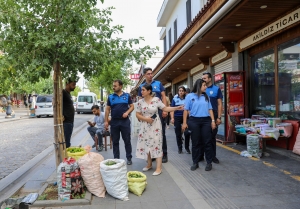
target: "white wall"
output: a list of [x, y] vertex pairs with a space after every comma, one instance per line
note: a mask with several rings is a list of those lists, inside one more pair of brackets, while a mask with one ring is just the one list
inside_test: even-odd
[[[175, 20], [177, 19], [177, 38], [181, 37], [180, 36], [187, 27], [186, 18], [186, 0], [180, 0], [177, 4], [169, 18], [166, 25], [167, 48], [167, 52], [169, 49], [169, 37], [168, 35], [170, 27], [172, 32], [171, 39], [172, 46], [174, 43], [174, 28], [173, 30], [174, 25], [173, 25]], [[192, 0], [191, 3], [191, 15], [192, 15], [191, 19], [193, 20], [203, 6], [207, 1], [208, 0]]]

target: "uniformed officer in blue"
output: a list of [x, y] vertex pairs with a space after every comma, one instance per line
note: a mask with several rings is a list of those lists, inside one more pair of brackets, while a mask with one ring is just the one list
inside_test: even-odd
[[[211, 73], [207, 72], [204, 72], [202, 78], [205, 81], [207, 86], [206, 93], [210, 98], [211, 104], [213, 109], [214, 117], [217, 127], [213, 130], [212, 135], [212, 142], [214, 153], [213, 158], [213, 162], [218, 164], [219, 162], [218, 158], [216, 156], [216, 137], [218, 130], [218, 125], [220, 125], [222, 121], [221, 122], [222, 110], [222, 102], [223, 96], [221, 91], [219, 87], [215, 85], [213, 85], [212, 81], [212, 77]], [[203, 152], [202, 155], [203, 157]]]
[[105, 128], [108, 129], [109, 113], [111, 113], [111, 119], [110, 123], [111, 135], [113, 142], [113, 150], [114, 158], [119, 159], [120, 157], [119, 143], [120, 137], [120, 132], [124, 141], [126, 153], [127, 162], [128, 166], [132, 164], [132, 153], [131, 138], [130, 121], [128, 115], [134, 110], [134, 106], [132, 102], [131, 98], [129, 94], [122, 91], [122, 87], [123, 83], [121, 80], [115, 80], [113, 83], [113, 89], [114, 93], [109, 95], [105, 112]]
[[[173, 123], [175, 127], [175, 132], [177, 143], [178, 149], [178, 153], [181, 154], [182, 152], [182, 143], [183, 145], [182, 138], [182, 131], [181, 126], [183, 122], [183, 110], [177, 110], [174, 112], [170, 112], [171, 118], [171, 123]], [[186, 90], [187, 89], [183, 86], [180, 86], [178, 89], [178, 94], [174, 96], [173, 101], [172, 99], [171, 107], [182, 106], [185, 104]], [[190, 154], [191, 154], [189, 147], [190, 135], [188, 131], [184, 131], [185, 141], [185, 148], [187, 153]]]
[[[187, 127], [191, 133], [192, 147], [192, 154], [193, 164], [191, 167], [192, 172], [199, 167], [198, 163], [200, 159], [201, 155], [201, 150], [204, 146], [205, 156], [207, 163], [205, 170], [209, 172], [212, 168], [213, 149], [211, 140], [212, 130], [216, 128], [214, 117], [211, 104], [208, 96], [206, 93], [206, 84], [204, 80], [198, 79], [194, 85], [192, 92], [186, 96], [184, 108], [182, 130], [185, 131]], [[187, 124], [188, 111], [190, 116]]]
[[[147, 84], [151, 84], [152, 88], [152, 92], [154, 92], [156, 97], [160, 98], [166, 107], [167, 106], [167, 102], [166, 98], [165, 89], [161, 82], [153, 79], [152, 69], [148, 67], [146, 68], [144, 68], [143, 73], [145, 77], [145, 81], [141, 84], [138, 90], [138, 96], [141, 97], [142, 97], [141, 90], [143, 86], [147, 83]], [[166, 133], [165, 135], [166, 124], [165, 120], [163, 118], [167, 117], [168, 113], [166, 112], [161, 111], [163, 110], [158, 109], [158, 111], [162, 125], [162, 130], [163, 142], [162, 146], [163, 154], [162, 163], [166, 163], [168, 161], [167, 148]]]

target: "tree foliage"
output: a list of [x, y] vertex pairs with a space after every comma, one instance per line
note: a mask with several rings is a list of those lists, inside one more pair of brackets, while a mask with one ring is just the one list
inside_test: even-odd
[[[107, 76], [106, 79], [112, 79], [111, 71], [113, 76], [117, 65], [117, 70], [121, 70], [131, 60], [138, 62], [141, 56], [148, 57], [154, 53], [155, 49], [148, 46], [139, 48], [135, 48], [143, 38], [135, 38], [127, 40], [123, 40], [119, 38], [113, 38], [113, 35], [122, 32], [123, 27], [118, 25], [112, 27], [112, 20], [110, 16], [113, 8], [100, 9], [96, 8], [97, 0], [22, 0], [18, 1], [12, 0], [0, 0], [0, 49], [4, 51], [4, 55], [0, 61], [0, 68], [8, 69], [7, 73], [12, 73], [27, 79], [29, 82], [36, 82], [43, 78], [49, 78], [53, 71], [54, 115], [54, 135], [57, 156], [56, 161], [57, 165], [65, 154], [64, 142], [61, 128], [62, 122], [62, 100], [61, 96], [62, 84], [62, 78], [76, 78], [78, 73], [82, 73], [87, 80], [93, 77], [101, 77], [103, 73]], [[119, 73], [119, 77], [124, 75]]]
[[20, 1], [4, 0], [0, 0], [0, 21], [1, 25], [0, 38], [0, 48], [4, 49], [6, 60], [19, 74], [28, 75], [29, 80], [35, 82], [42, 78], [48, 78], [56, 61], [61, 62], [62, 77], [76, 77], [78, 72], [83, 73], [86, 79], [102, 75], [103, 69], [107, 70], [113, 70], [113, 66], [124, 64], [125, 60], [139, 60], [141, 55], [148, 57], [152, 55], [155, 49], [146, 46], [134, 50], [134, 46], [139, 44], [142, 38], [125, 40], [118, 38], [112, 38], [113, 34], [122, 32], [123, 27], [118, 25], [111, 26], [112, 19], [110, 17], [113, 7], [102, 9], [96, 8], [96, 0], [90, 0], [83, 1], [79, 0], [24, 0]]

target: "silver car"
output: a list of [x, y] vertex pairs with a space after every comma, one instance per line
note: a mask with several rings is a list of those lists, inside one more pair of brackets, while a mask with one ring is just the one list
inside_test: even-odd
[[52, 101], [53, 103], [53, 95], [41, 95], [39, 96], [38, 96], [36, 101], [35, 108], [35, 113], [36, 117], [40, 118], [42, 116], [53, 116], [53, 106]]

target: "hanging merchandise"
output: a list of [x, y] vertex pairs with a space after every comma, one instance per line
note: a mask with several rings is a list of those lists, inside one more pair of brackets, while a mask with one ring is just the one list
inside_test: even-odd
[[89, 192], [90, 192], [96, 196], [101, 197], [105, 197], [106, 190], [103, 181], [100, 171], [100, 163], [104, 160], [103, 156], [99, 154], [94, 152], [90, 152], [91, 148], [88, 144], [86, 147], [85, 145], [86, 154], [78, 160], [78, 162], [81, 172], [82, 177], [87, 188]]
[[248, 134], [247, 137], [247, 152], [254, 157], [259, 158], [262, 156], [262, 140], [260, 135], [256, 134]]
[[127, 169], [125, 160], [121, 159], [109, 159], [102, 161], [100, 164], [100, 171], [102, 175], [103, 182], [104, 182], [107, 192], [112, 196], [118, 199], [125, 201], [129, 200], [128, 198], [128, 194], [127, 173]]
[[143, 192], [146, 188], [147, 182], [147, 178], [145, 174], [141, 172], [137, 171], [129, 171], [127, 174], [128, 185], [129, 191], [137, 195], [137, 196], [141, 196]]

